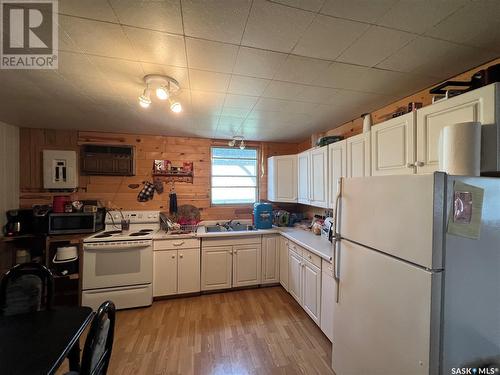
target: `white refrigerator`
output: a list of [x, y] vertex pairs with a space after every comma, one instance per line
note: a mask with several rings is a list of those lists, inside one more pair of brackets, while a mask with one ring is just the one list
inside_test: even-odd
[[[374, 177], [343, 179], [341, 191], [337, 201], [336, 220], [337, 239], [334, 246], [334, 275], [336, 281], [332, 364], [336, 375], [391, 375], [452, 374], [452, 368], [459, 368], [500, 355], [500, 179], [448, 176], [444, 172], [426, 175]], [[454, 186], [457, 181], [484, 189], [479, 240], [447, 234], [448, 215], [454, 212]]]

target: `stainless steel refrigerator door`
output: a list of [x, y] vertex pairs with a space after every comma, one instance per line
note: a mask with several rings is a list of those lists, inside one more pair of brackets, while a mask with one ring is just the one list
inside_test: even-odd
[[440, 299], [441, 281], [441, 272], [431, 272], [342, 239], [337, 256], [340, 280], [339, 299], [334, 308], [333, 353], [332, 357], [333, 369], [337, 375], [399, 375], [403, 374], [424, 375], [437, 374], [437, 359], [439, 352], [439, 335], [431, 335], [432, 330], [439, 332], [440, 304], [430, 302]]
[[[448, 183], [448, 197], [453, 197], [453, 186], [455, 179], [484, 189], [480, 238], [476, 240], [447, 234], [446, 237], [444, 287], [443, 352], [443, 365], [442, 374], [450, 374], [452, 368], [467, 366], [473, 363], [477, 366], [494, 356], [500, 356], [500, 178], [480, 178], [451, 176]], [[451, 212], [452, 199], [449, 198], [447, 212]]]
[[446, 175], [442, 173], [436, 173], [427, 175], [403, 176], [388, 176], [344, 179], [343, 183], [340, 214], [340, 224], [339, 231], [342, 237], [430, 269], [442, 269], [442, 251], [444, 224], [444, 188]]

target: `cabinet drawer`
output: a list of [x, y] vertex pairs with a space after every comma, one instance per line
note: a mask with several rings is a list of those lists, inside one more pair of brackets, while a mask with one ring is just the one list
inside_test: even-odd
[[180, 239], [166, 240], [158, 240], [154, 241], [154, 250], [173, 250], [177, 249], [196, 248], [200, 248], [200, 243], [199, 239], [189, 238], [178, 238]]
[[324, 259], [322, 259], [322, 272], [332, 277], [333, 277], [333, 263], [330, 262]]
[[303, 251], [302, 247], [301, 247], [293, 242], [292, 241], [288, 241], [288, 247], [290, 251], [292, 251], [302, 257], [302, 253]]
[[317, 255], [312, 253], [307, 250], [304, 249], [302, 254], [303, 258], [313, 264], [317, 267], [321, 269], [321, 264], [322, 258]]
[[229, 246], [238, 245], [257, 244], [261, 244], [261, 236], [260, 235], [256, 236], [225, 236], [222, 238], [202, 238], [202, 248], [209, 247]]

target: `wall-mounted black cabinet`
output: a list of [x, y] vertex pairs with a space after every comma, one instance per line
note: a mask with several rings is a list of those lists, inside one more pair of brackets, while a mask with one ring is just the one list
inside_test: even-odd
[[105, 175], [128, 176], [135, 175], [134, 148], [133, 146], [89, 145], [83, 145], [81, 152], [81, 173], [84, 175]]

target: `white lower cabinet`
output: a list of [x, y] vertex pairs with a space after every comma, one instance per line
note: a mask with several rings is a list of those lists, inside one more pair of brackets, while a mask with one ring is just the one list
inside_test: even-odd
[[220, 247], [216, 247], [202, 248], [201, 284], [201, 290], [213, 290], [230, 288], [232, 284], [232, 246], [222, 246]]
[[182, 244], [173, 246], [180, 246], [176, 249], [171, 249], [170, 243], [163, 241], [159, 241], [154, 246], [153, 289], [153, 296], [155, 297], [198, 292], [200, 291], [200, 255], [199, 240], [186, 241], [189, 246], [196, 246], [198, 247], [183, 248]]
[[319, 325], [320, 323], [320, 314], [321, 292], [321, 269], [307, 261], [302, 261], [302, 305], [304, 309], [313, 320]]
[[261, 284], [261, 269], [262, 265], [261, 246], [261, 236], [253, 237], [226, 237], [226, 239], [215, 239], [203, 240], [202, 244], [201, 277], [201, 291], [209, 290], [228, 289], [234, 287], [239, 287], [257, 285]]
[[321, 311], [320, 328], [330, 341], [333, 341], [333, 327], [335, 295], [335, 281], [333, 277], [333, 268], [332, 264], [324, 260], [323, 259], [321, 278]]
[[292, 296], [301, 305], [308, 315], [312, 318], [315, 323], [320, 324], [321, 308], [321, 262], [320, 258], [290, 241], [289, 250], [289, 265], [288, 280], [289, 292]]
[[289, 285], [288, 265], [289, 261], [288, 246], [288, 240], [280, 235], [279, 242], [279, 267], [280, 283], [287, 292], [289, 289], [288, 285]]
[[271, 235], [264, 235], [262, 238], [262, 277], [261, 284], [271, 284], [280, 282], [280, 241], [282, 237], [278, 234]]
[[232, 287], [238, 287], [256, 285], [260, 284], [261, 274], [261, 248], [260, 244], [252, 244], [248, 245], [234, 246], [232, 251], [233, 259], [232, 258], [233, 270]]

